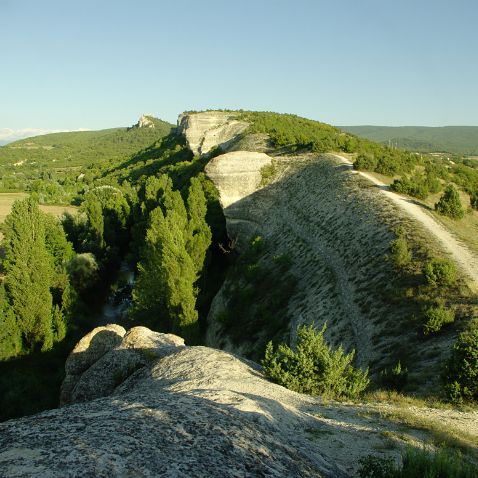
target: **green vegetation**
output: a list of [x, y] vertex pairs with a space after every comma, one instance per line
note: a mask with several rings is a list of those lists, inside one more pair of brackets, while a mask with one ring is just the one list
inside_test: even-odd
[[453, 323], [455, 319], [455, 314], [453, 310], [448, 309], [441, 305], [434, 306], [428, 307], [424, 310], [424, 315], [423, 334], [428, 335], [440, 331], [445, 324]]
[[230, 269], [224, 292], [226, 300], [225, 308], [220, 312], [220, 320], [224, 331], [235, 345], [253, 343], [258, 344], [250, 354], [251, 358], [257, 360], [261, 358], [263, 349], [268, 341], [272, 339], [277, 340], [282, 339], [287, 329], [288, 319], [286, 310], [289, 299], [295, 293], [297, 280], [290, 272], [290, 260], [285, 254], [268, 259], [266, 242], [262, 237], [258, 236], [251, 240], [246, 250], [237, 258], [236, 262]]
[[455, 264], [447, 259], [433, 258], [426, 262], [423, 268], [423, 273], [428, 284], [434, 287], [440, 287], [451, 286], [456, 283], [456, 268]]
[[198, 313], [196, 309], [197, 290], [195, 284], [202, 271], [206, 254], [211, 242], [211, 231], [206, 221], [207, 204], [205, 196], [199, 179], [192, 177], [186, 205], [179, 191], [174, 191], [171, 179], [166, 174], [157, 178], [152, 176], [146, 183], [147, 200], [154, 197], [155, 203], [161, 204], [150, 212], [145, 244], [141, 254], [142, 258], [138, 265], [139, 274], [133, 292], [136, 317], [153, 328], [182, 335], [191, 340], [198, 340]]
[[384, 458], [371, 455], [364, 457], [359, 460], [360, 467], [357, 474], [360, 478], [474, 478], [476, 475], [476, 469], [474, 465], [464, 460], [460, 454], [454, 451], [443, 448], [433, 451], [408, 447], [402, 454], [401, 464], [397, 465], [392, 458]]
[[435, 209], [438, 213], [449, 217], [453, 219], [459, 219], [463, 218], [464, 214], [464, 210], [457, 190], [453, 185], [448, 185], [439, 201], [435, 205]]
[[388, 367], [381, 371], [380, 376], [380, 384], [390, 390], [401, 391], [405, 386], [407, 382], [408, 378], [408, 369], [402, 367], [400, 359], [395, 366]]
[[265, 375], [275, 382], [297, 392], [323, 396], [331, 398], [356, 397], [365, 390], [369, 383], [368, 372], [353, 368], [351, 364], [354, 358], [355, 350], [346, 355], [341, 347], [333, 351], [324, 339], [325, 325], [319, 332], [312, 326], [300, 326], [297, 332], [297, 343], [295, 351], [285, 344], [280, 344], [275, 351], [272, 342], [268, 342], [262, 364]]
[[467, 330], [460, 335], [453, 348], [451, 356], [447, 365], [445, 375], [446, 387], [449, 397], [453, 402], [460, 403], [464, 401], [471, 401], [478, 402], [478, 319], [475, 319], [469, 323]]
[[4, 241], [5, 255], [3, 266], [6, 273], [3, 309], [4, 341], [0, 342], [0, 358], [5, 359], [17, 355], [23, 351], [28, 352], [39, 346], [44, 351], [51, 349], [54, 342], [62, 340], [66, 333], [65, 315], [68, 307], [70, 289], [66, 267], [73, 254], [71, 244], [67, 242], [63, 229], [54, 219], [40, 211], [34, 199], [28, 198], [14, 204], [12, 211], [5, 221], [4, 230], [5, 237]]
[[41, 203], [51, 203], [66, 204], [77, 201], [80, 194], [103, 169], [126, 160], [133, 155], [147, 148], [170, 133], [172, 125], [150, 116], [155, 128], [143, 127], [119, 128], [96, 131], [86, 131], [43, 135], [14, 142], [0, 148], [0, 192], [23, 191], [35, 193]]
[[398, 237], [390, 243], [390, 251], [392, 255], [394, 263], [396, 267], [401, 268], [405, 267], [409, 265], [412, 259], [412, 255], [409, 249], [408, 243], [405, 237], [403, 228], [397, 231]]
[[294, 150], [307, 149], [317, 152], [325, 152], [335, 150], [344, 151], [355, 150], [356, 139], [327, 124], [303, 118], [293, 115], [268, 112], [243, 112], [239, 118], [252, 124], [247, 132], [258, 133], [265, 133], [269, 135], [271, 140], [275, 147], [287, 147]]
[[391, 144], [402, 149], [427, 153], [428, 152], [439, 152], [444, 151], [461, 155], [478, 155], [478, 127], [474, 126], [421, 127], [412, 126], [398, 127], [370, 126], [340, 126], [341, 129], [355, 135], [378, 143], [387, 144]]

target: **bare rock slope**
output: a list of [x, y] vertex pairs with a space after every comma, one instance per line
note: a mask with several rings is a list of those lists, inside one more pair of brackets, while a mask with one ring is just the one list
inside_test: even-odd
[[[316, 401], [267, 382], [258, 371], [257, 366], [224, 352], [203, 347], [185, 347], [181, 338], [153, 332], [142, 327], [133, 328], [124, 335], [119, 344], [107, 350], [123, 332], [109, 326], [96, 329], [71, 353], [66, 369], [78, 376], [77, 388], [81, 385], [81, 392], [70, 397], [75, 404], [33, 416], [0, 424], [0, 476], [68, 477], [73, 476], [98, 477], [122, 476], [227, 477], [249, 476], [292, 477], [332, 476], [340, 477], [348, 475], [312, 446], [305, 432], [311, 419], [307, 411]], [[79, 373], [88, 362], [90, 367]]]
[[[71, 404], [58, 409], [0, 424], [0, 477], [151, 477], [155, 476], [184, 477], [277, 477], [327, 477], [342, 478], [355, 476], [360, 458], [371, 453], [397, 460], [404, 445], [420, 446], [435, 439], [428, 431], [394, 421], [402, 412], [392, 405], [377, 404], [323, 403], [319, 399], [289, 391], [264, 379], [257, 364], [223, 351], [202, 347], [186, 347], [180, 337], [153, 332], [143, 327], [135, 327], [127, 332], [114, 326], [96, 328], [74, 349], [67, 362], [67, 373], [75, 375], [83, 392], [70, 400]], [[408, 418], [413, 413], [423, 421], [423, 413], [434, 428], [446, 422], [446, 431], [475, 442], [478, 436], [478, 413], [427, 409], [406, 410]], [[101, 382], [112, 385], [107, 391]]]
[[[416, 311], [410, 301], [399, 300], [396, 272], [387, 256], [397, 225], [410, 224], [410, 229], [430, 242], [429, 234], [405, 211], [380, 193], [379, 189], [351, 171], [349, 166], [333, 155], [306, 154], [288, 155], [269, 146], [265, 137], [233, 133], [238, 118], [231, 113], [210, 112], [181, 116], [180, 121], [183, 133], [192, 147], [201, 152], [196, 145], [208, 143], [208, 150], [218, 145], [225, 153], [214, 158], [206, 168], [206, 172], [219, 190], [230, 238], [242, 250], [253, 236], [260, 235], [266, 240], [268, 249], [262, 261], [271, 263], [273, 257], [287, 257], [291, 265], [291, 271], [298, 281], [297, 289], [289, 296], [287, 309], [280, 312], [286, 316], [292, 342], [297, 326], [302, 323], [321, 325], [327, 323], [327, 337], [334, 345], [356, 350], [358, 365], [371, 368], [373, 374], [399, 361], [409, 368], [409, 386], [413, 389], [433, 389], [439, 380], [440, 370], [455, 337], [452, 333], [430, 338], [425, 349], [420, 345], [413, 319]], [[228, 308], [230, 284], [227, 280], [213, 302], [209, 316], [208, 345], [246, 355], [258, 357], [263, 349], [263, 338], [250, 337], [249, 341], [239, 343], [230, 338], [221, 320]], [[269, 163], [257, 161], [260, 156], [273, 162], [276, 177], [266, 186], [259, 178], [261, 167]], [[227, 137], [218, 139], [210, 132], [229, 131]]]

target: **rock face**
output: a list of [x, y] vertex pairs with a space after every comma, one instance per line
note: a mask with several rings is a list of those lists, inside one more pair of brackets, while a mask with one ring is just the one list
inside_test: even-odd
[[218, 190], [222, 207], [225, 209], [236, 202], [248, 196], [257, 190], [261, 182], [261, 169], [265, 166], [271, 165], [272, 159], [265, 153], [242, 151], [234, 151], [213, 158], [207, 165], [205, 169], [207, 175], [213, 182]]
[[137, 125], [135, 125], [139, 128], [155, 128], [155, 125], [151, 118], [151, 115], [142, 115], [139, 119]]
[[85, 401], [111, 394], [119, 384], [140, 368], [148, 364], [151, 360], [167, 354], [179, 347], [184, 346], [184, 339], [170, 334], [160, 334], [143, 327], [135, 327], [126, 332], [124, 328], [115, 324], [111, 324], [103, 327], [97, 327], [83, 338], [75, 347], [68, 358], [65, 365], [66, 376], [62, 385], [60, 400], [61, 405]]
[[185, 136], [188, 146], [194, 154], [202, 155], [207, 153], [217, 146], [225, 148], [235, 140], [237, 136], [247, 129], [248, 123], [236, 119], [239, 114], [215, 111], [210, 112], [198, 113], [191, 113], [180, 115], [178, 119], [178, 131]]
[[242, 151], [234, 151], [213, 158], [208, 164], [205, 169], [207, 176], [212, 180], [220, 195], [220, 201], [225, 215], [228, 234], [230, 238], [236, 240], [241, 247], [256, 230], [256, 224], [243, 219], [244, 204], [241, 202], [240, 207], [235, 207], [236, 204], [250, 196], [259, 189], [261, 182], [261, 169], [272, 164], [272, 159], [265, 153]]
[[[67, 369], [75, 375], [96, 357], [96, 361], [82, 372], [71, 401], [78, 403], [32, 416], [0, 424], [0, 476], [57, 477], [165, 476], [178, 477], [232, 477], [247, 476], [288, 477], [349, 476], [331, 460], [322, 455], [318, 446], [307, 434], [310, 427], [317, 427], [317, 419], [308, 411], [319, 403], [316, 399], [295, 393], [268, 382], [261, 375], [256, 365], [225, 352], [204, 347], [185, 347], [179, 337], [156, 333], [140, 327], [132, 329], [117, 343], [122, 331], [107, 327], [95, 330], [77, 346], [68, 361]], [[104, 353], [112, 344], [118, 344]]]

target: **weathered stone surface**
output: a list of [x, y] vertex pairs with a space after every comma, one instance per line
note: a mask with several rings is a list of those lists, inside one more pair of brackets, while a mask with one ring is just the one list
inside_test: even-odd
[[80, 374], [86, 370], [102, 356], [110, 350], [120, 344], [126, 332], [124, 328], [116, 324], [110, 324], [105, 326], [95, 328], [80, 340], [71, 353], [68, 358], [65, 365], [65, 370], [67, 375], [76, 375]]
[[[179, 339], [164, 335], [135, 330], [126, 337], [122, 345], [104, 355], [90, 370], [98, 366], [109, 368], [116, 363], [129, 364], [130, 357], [124, 361], [123, 354], [136, 354], [144, 359], [140, 343], [150, 350], [153, 343], [172, 348], [169, 355], [149, 362], [113, 391], [112, 395], [0, 424], [0, 476], [55, 477], [167, 476], [174, 477], [289, 477], [348, 476], [332, 462], [322, 456], [318, 446], [308, 438], [306, 431], [317, 419], [308, 413], [309, 408], [319, 404], [316, 399], [295, 393], [266, 381], [258, 371], [258, 367], [225, 352], [203, 347], [183, 347]], [[94, 381], [83, 379], [84, 391], [90, 386], [92, 391], [89, 395], [92, 399], [99, 387]], [[109, 372], [104, 372], [104, 380], [110, 380]]]
[[60, 396], [60, 404], [71, 403], [73, 391], [83, 373], [99, 360], [103, 356], [120, 344], [126, 332], [124, 328], [116, 324], [110, 324], [105, 326], [97, 327], [80, 340], [68, 357], [65, 366], [66, 375], [62, 385]]
[[242, 151], [234, 151], [213, 158], [207, 165], [205, 169], [207, 175], [212, 180], [220, 195], [220, 201], [223, 208], [229, 237], [237, 242], [240, 249], [258, 229], [258, 224], [254, 221], [249, 221], [247, 212], [246, 214], [248, 198], [260, 188], [262, 178], [261, 169], [265, 166], [271, 165], [273, 159], [265, 153]]
[[[154, 359], [165, 356], [184, 346], [184, 340], [180, 337], [170, 334], [163, 334], [152, 331], [144, 327], [134, 327], [127, 332], [121, 327], [113, 324], [108, 326], [95, 329], [81, 340], [68, 359], [66, 368], [67, 372], [65, 379], [62, 385], [60, 404], [63, 405], [91, 400], [111, 394], [116, 388], [138, 369], [145, 366]], [[79, 373], [72, 374], [71, 362], [78, 354], [91, 349], [95, 349], [88, 356], [87, 368], [72, 368]], [[103, 354], [98, 353], [102, 350], [98, 343], [109, 346], [116, 344], [110, 350]], [[111, 335], [100, 335], [106, 332], [123, 333], [124, 337], [118, 335], [113, 340]], [[106, 337], [103, 339], [94, 341], [94, 337]]]
[[218, 146], [225, 148], [236, 139], [236, 137], [247, 129], [248, 123], [236, 119], [239, 114], [215, 111], [210, 112], [196, 113], [189, 113], [178, 116], [178, 131], [185, 136], [188, 146], [194, 154], [205, 154]]
[[261, 173], [261, 169], [265, 166], [271, 165], [272, 161], [271, 157], [264, 153], [243, 151], [235, 151], [214, 157], [207, 165], [205, 169], [207, 175], [211, 179], [218, 190], [222, 207], [225, 209], [256, 191], [259, 187], [262, 179]]

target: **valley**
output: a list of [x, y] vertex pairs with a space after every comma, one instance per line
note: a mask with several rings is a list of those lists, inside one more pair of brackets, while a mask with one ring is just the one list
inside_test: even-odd
[[[451, 183], [473, 204], [475, 169], [460, 163], [455, 167], [367, 142], [328, 125], [289, 115], [214, 110], [180, 115], [176, 129], [148, 128], [147, 134], [138, 126], [113, 134], [138, 135], [135, 151], [127, 150], [92, 164], [83, 159], [59, 176], [45, 176], [48, 159], [22, 177], [24, 191], [0, 194], [4, 215], [15, 213], [18, 221], [29, 214], [41, 244], [10, 219], [5, 230], [6, 261], [1, 293], [4, 335], [0, 335], [1, 375], [3, 419], [20, 417], [55, 406], [59, 398], [78, 414], [70, 426], [64, 427], [66, 407], [19, 419], [23, 425], [15, 432], [15, 421], [7, 421], [2, 431], [19, 448], [32, 446], [35, 465], [41, 444], [27, 436], [28, 425], [49, 416], [50, 429], [62, 429], [59, 442], [43, 427], [39, 440], [48, 440], [59, 454], [60, 441], [66, 440], [80, 462], [85, 459], [74, 443], [76, 430], [88, 416], [103, 417], [88, 429], [96, 449], [103, 449], [97, 438], [104, 433], [123, 450], [128, 448], [112, 419], [118, 412], [127, 424], [135, 415], [145, 437], [152, 432], [146, 416], [150, 414], [166, 434], [150, 441], [157, 457], [164, 453], [163, 437], [172, 435], [179, 442], [208, 439], [207, 423], [218, 422], [211, 442], [221, 449], [231, 447], [247, 458], [245, 467], [262, 474], [265, 465], [289, 476], [352, 476], [358, 469], [360, 458], [372, 454], [398, 462], [406, 447], [458, 448], [474, 463], [478, 424], [474, 391], [461, 373], [463, 361], [454, 351], [459, 343], [474, 335], [474, 317], [478, 317], [476, 253], [461, 243], [414, 198], [390, 191], [388, 185], [402, 179], [432, 173], [440, 193]], [[350, 378], [363, 374], [367, 392], [330, 393], [345, 378], [331, 366], [328, 389], [317, 397], [300, 393], [308, 355], [292, 379], [282, 368], [281, 354], [293, 361], [281, 347], [267, 360], [267, 347], [281, 344], [300, 350], [304, 326], [323, 333], [326, 348], [338, 365], [346, 353], [353, 364], [341, 366]], [[29, 241], [42, 258], [51, 284], [41, 291], [55, 313], [46, 310], [41, 329], [28, 329], [28, 320], [15, 320], [26, 312], [12, 285], [24, 261], [33, 260], [17, 238]], [[121, 473], [131, 469], [127, 458], [115, 464], [95, 458], [90, 466]], [[178, 416], [182, 409], [196, 412], [205, 429], [192, 431], [190, 419]], [[0, 466], [23, 467], [18, 455], [0, 455]], [[78, 211], [54, 225], [37, 209], [56, 215]], [[255, 464], [250, 452], [262, 446], [263, 462]], [[143, 471], [157, 473], [160, 466], [154, 459]], [[66, 206], [49, 204], [60, 193]], [[261, 430], [263, 441], [255, 442], [254, 426]], [[248, 426], [239, 431], [225, 417]], [[33, 362], [38, 369], [34, 378], [27, 373]], [[175, 425], [160, 410], [166, 410], [179, 422]], [[11, 171], [10, 156], [0, 166]], [[81, 136], [75, 136], [76, 147], [83, 148]], [[218, 453], [218, 477], [224, 463]], [[44, 189], [46, 184], [57, 184], [60, 189]], [[11, 203], [23, 198], [23, 209]], [[40, 387], [43, 372], [50, 379]], [[100, 134], [89, 132], [86, 142]], [[108, 325], [109, 318], [122, 324]], [[280, 448], [276, 456], [272, 441]], [[226, 438], [233, 428], [235, 438]], [[278, 375], [267, 375], [275, 367]]]

